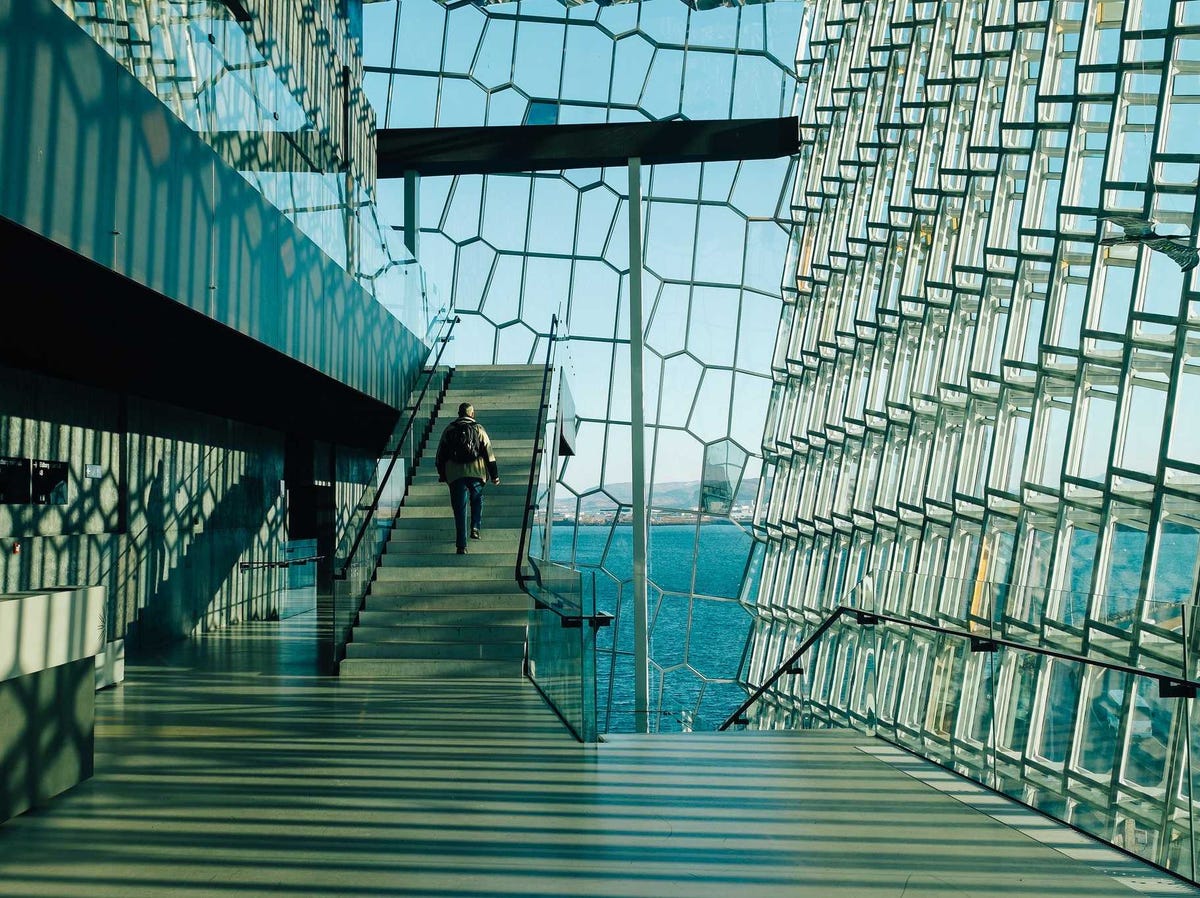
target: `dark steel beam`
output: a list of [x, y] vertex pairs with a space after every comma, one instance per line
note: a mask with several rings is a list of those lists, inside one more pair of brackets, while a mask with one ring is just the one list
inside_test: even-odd
[[408, 171], [430, 176], [545, 171], [625, 165], [630, 158], [640, 158], [644, 164], [660, 164], [776, 158], [797, 154], [799, 135], [796, 117], [759, 119], [519, 126], [386, 129], [377, 132], [379, 178], [400, 178]]
[[236, 21], [243, 23], [251, 21], [251, 16], [242, 0], [220, 0], [232, 13]]

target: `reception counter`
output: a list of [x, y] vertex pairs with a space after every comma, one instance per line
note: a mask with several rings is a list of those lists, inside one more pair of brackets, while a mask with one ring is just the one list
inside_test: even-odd
[[42, 803], [93, 775], [94, 701], [96, 685], [96, 657], [102, 650], [105, 597], [104, 587], [64, 587], [46, 591], [0, 594], [0, 822]]

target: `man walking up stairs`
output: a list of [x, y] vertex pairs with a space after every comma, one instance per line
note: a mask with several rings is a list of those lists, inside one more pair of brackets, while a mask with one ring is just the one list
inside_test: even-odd
[[460, 403], [473, 403], [484, 421], [497, 457], [505, 462], [502, 485], [488, 485], [482, 539], [471, 541], [469, 555], [456, 555], [454, 520], [445, 484], [438, 482], [433, 445], [426, 449], [393, 530], [339, 671], [343, 677], [520, 677], [530, 599], [517, 585], [514, 575], [541, 396], [542, 366], [461, 366], [455, 369], [433, 430], [438, 434], [453, 417]]

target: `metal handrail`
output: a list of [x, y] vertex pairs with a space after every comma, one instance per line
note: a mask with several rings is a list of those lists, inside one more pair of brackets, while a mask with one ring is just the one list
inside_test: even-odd
[[1151, 678], [1158, 681], [1160, 698], [1195, 698], [1200, 690], [1200, 681], [1153, 672], [1123, 664], [1088, 657], [1039, 646], [1033, 646], [1011, 640], [983, 635], [847, 606], [841, 604], [817, 628], [775, 671], [751, 696], [717, 728], [722, 731], [733, 725], [748, 723], [743, 714], [785, 674], [799, 674], [803, 672], [796, 664], [812, 645], [841, 617], [853, 615], [860, 626], [871, 626], [883, 622], [970, 640], [972, 652], [994, 652], [999, 646], [1063, 660], [1091, 665], [1116, 672]]
[[325, 555], [312, 555], [301, 558], [278, 561], [252, 562], [243, 561], [239, 563], [238, 567], [241, 572], [254, 569], [262, 569], [285, 568], [315, 562], [324, 559]]
[[389, 463], [369, 506], [358, 506], [366, 508], [367, 512], [357, 532], [340, 570], [334, 573], [335, 579], [344, 580], [365, 534], [370, 526], [384, 490], [400, 456], [405, 440], [411, 431], [450, 338], [455, 325], [461, 321], [459, 315], [446, 319], [447, 327], [444, 334], [436, 339], [439, 344], [434, 360], [427, 367], [424, 384], [417, 400], [413, 403], [408, 419], [392, 453]]
[[553, 590], [549, 591], [555, 601], [550, 601], [542, 594], [535, 594], [525, 587], [525, 583], [532, 579], [538, 584], [540, 590], [546, 590], [541, 577], [540, 569], [534, 560], [530, 558], [530, 563], [536, 574], [531, 578], [522, 578], [521, 587], [533, 600], [536, 609], [550, 611], [559, 617], [561, 626], [566, 629], [579, 628], [586, 622], [594, 629], [610, 626], [615, 618], [607, 612], [595, 612], [590, 615], [583, 614], [582, 603], [572, 606], [571, 602]]
[[543, 439], [549, 405], [548, 392], [552, 379], [554, 352], [560, 318], [553, 314], [549, 333], [538, 418], [534, 436], [534, 444], [531, 456], [530, 474], [526, 497], [523, 519], [515, 565], [515, 581], [524, 588], [525, 577], [523, 567], [527, 546], [527, 536], [530, 526], [530, 519], [533, 508], [533, 494], [537, 477], [537, 467], [543, 448]]

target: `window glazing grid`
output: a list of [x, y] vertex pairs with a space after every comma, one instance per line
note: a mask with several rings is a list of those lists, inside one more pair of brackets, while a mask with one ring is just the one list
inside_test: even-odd
[[[644, 168], [647, 465], [652, 509], [649, 563], [653, 718], [660, 729], [711, 727], [745, 698], [736, 678], [750, 624], [742, 581], [760, 562], [747, 527], [758, 480], [758, 447], [770, 391], [770, 357], [779, 318], [783, 264], [789, 247], [792, 159]], [[551, 312], [564, 317], [570, 337], [571, 387], [580, 419], [577, 452], [560, 471], [554, 558], [596, 571], [598, 607], [617, 616], [613, 627], [601, 631], [601, 727], [632, 730], [631, 442], [629, 401], [627, 184], [625, 168], [580, 171], [421, 179], [421, 261], [435, 280], [450, 287], [460, 316], [454, 349], [460, 362], [525, 362], [542, 358]], [[367, 89], [385, 127], [724, 118], [790, 115], [796, 83], [794, 63], [803, 9], [793, 2], [696, 11], [679, 2], [565, 7], [554, 0], [447, 9], [433, 0], [371, 3], [365, 7]], [[403, 209], [400, 183], [380, 182], [381, 196], [399, 226]]]
[[[1101, 246], [1098, 238], [1120, 233], [1099, 216], [1128, 215], [1156, 220], [1161, 234], [1198, 233], [1200, 3], [1160, 1], [841, 3], [819, 0], [806, 6], [808, 43], [798, 64], [802, 149], [795, 197], [796, 245], [773, 368], [777, 397], [766, 429], [764, 485], [757, 516], [770, 558], [744, 681], [761, 683], [825, 608], [851, 594], [895, 613], [1194, 677], [1197, 664], [1183, 649], [1196, 615], [1200, 537], [1200, 429], [1195, 416], [1200, 329], [1200, 274], [1145, 246]], [[903, 744], [1193, 879], [1192, 828], [1200, 810], [1200, 792], [1192, 787], [1200, 731], [1184, 700], [1162, 699], [1136, 684], [1008, 653], [985, 668], [973, 660], [959, 693], [947, 699], [948, 644], [931, 665], [927, 639], [887, 632], [888, 666], [900, 680], [879, 691], [878, 725]], [[848, 545], [869, 546], [859, 578], [834, 579]], [[762, 721], [786, 720], [797, 699], [784, 684]], [[831, 720], [847, 710], [819, 693], [809, 698], [812, 717]], [[847, 476], [846, 459], [858, 457], [858, 477]]]
[[[60, 8], [183, 122], [366, 291], [422, 340], [429, 338], [441, 310], [438, 295], [397, 234], [382, 224], [375, 199], [374, 118], [362, 88], [361, 62], [351, 21], [335, 16], [324, 26], [279, 8], [241, 24], [222, 0], [53, 0]], [[311, 31], [321, 31], [316, 50]], [[344, 66], [351, 76], [344, 84]]]

